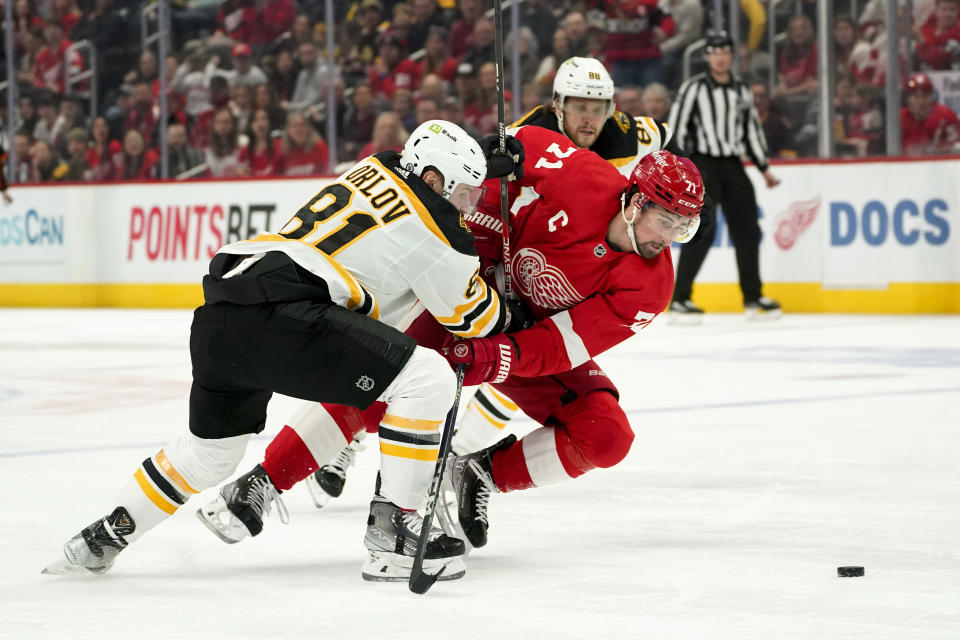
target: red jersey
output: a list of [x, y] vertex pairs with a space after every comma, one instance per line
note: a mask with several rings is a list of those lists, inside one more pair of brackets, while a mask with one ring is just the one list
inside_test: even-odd
[[368, 80], [374, 93], [383, 95], [390, 99], [397, 88], [404, 88], [414, 90], [419, 86], [420, 78], [420, 65], [407, 58], [398, 62], [396, 66], [385, 75], [381, 76], [373, 65], [368, 71]]
[[661, 58], [660, 46], [653, 40], [654, 28], [659, 27], [667, 37], [673, 35], [675, 24], [672, 17], [659, 8], [656, 0], [604, 0], [603, 7], [605, 14], [605, 59], [609, 62], [621, 60], [643, 60]]
[[292, 146], [284, 153], [283, 161], [279, 166], [278, 174], [289, 176], [300, 176], [321, 175], [326, 172], [329, 155], [328, 145], [322, 140], [318, 140], [312, 148], [305, 150]]
[[940, 103], [934, 103], [930, 114], [924, 121], [918, 121], [911, 115], [906, 107], [901, 108], [901, 128], [903, 144], [903, 152], [908, 155], [921, 155], [927, 153], [933, 153], [950, 151], [960, 140], [960, 121], [957, 116], [951, 109]]
[[439, 69], [428, 70], [426, 66], [427, 63], [426, 58], [417, 63], [418, 78], [422, 78], [429, 73], [434, 73], [448, 82], [453, 82], [455, 78], [457, 68], [459, 64], [459, 59], [452, 57], [448, 57], [444, 62]]
[[[619, 212], [620, 195], [629, 183], [614, 166], [591, 151], [579, 149], [562, 134], [534, 126], [520, 127], [514, 134], [525, 147], [524, 178], [511, 184], [511, 258], [514, 290], [530, 307], [539, 321], [531, 328], [511, 334], [518, 346], [518, 361], [512, 373], [526, 378], [570, 370], [634, 335], [649, 324], [668, 305], [674, 285], [674, 268], [669, 248], [649, 260], [634, 253], [615, 250], [606, 241], [609, 223]], [[485, 265], [500, 261], [501, 244], [499, 202], [499, 180], [487, 181], [487, 195], [479, 211], [467, 220], [476, 237], [477, 248]]]
[[924, 24], [921, 29], [922, 39], [916, 50], [917, 57], [931, 68], [937, 70], [949, 70], [957, 57], [946, 51], [947, 43], [951, 40], [960, 41], [960, 21], [951, 28], [938, 33], [936, 17], [932, 15]]
[[810, 78], [817, 78], [818, 60], [817, 48], [814, 44], [805, 56], [799, 56], [794, 59], [789, 59], [785, 51], [781, 53], [779, 65], [779, 69], [786, 87], [791, 88], [800, 85]]
[[250, 170], [249, 175], [255, 177], [260, 177], [277, 175], [284, 163], [283, 142], [279, 139], [273, 139], [270, 143], [272, 147], [272, 154], [267, 154], [267, 149], [255, 150], [252, 143], [240, 149], [239, 156], [239, 162], [248, 166]]
[[[35, 58], [34, 73], [34, 86], [54, 88], [57, 93], [64, 93], [66, 88], [66, 66], [64, 65], [65, 53], [72, 43], [64, 37], [55, 50], [46, 45], [38, 51]], [[75, 49], [70, 55], [69, 64], [71, 73], [77, 73], [83, 69], [83, 60]]]

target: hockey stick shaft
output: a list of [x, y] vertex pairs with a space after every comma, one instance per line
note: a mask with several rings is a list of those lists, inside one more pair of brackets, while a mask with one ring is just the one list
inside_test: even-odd
[[408, 584], [410, 590], [418, 594], [426, 593], [443, 572], [443, 567], [435, 574], [428, 574], [423, 571], [423, 564], [432, 525], [433, 518], [439, 498], [441, 484], [446, 465], [446, 459], [451, 447], [452, 438], [457, 416], [464, 378], [467, 366], [463, 364], [458, 364], [455, 369], [457, 382], [456, 393], [452, 406], [446, 417], [438, 454], [438, 458], [427, 498], [427, 502], [423, 517], [420, 535]]
[[[505, 112], [504, 83], [503, 21], [502, 16], [502, 0], [494, 0], [495, 44], [495, 54], [497, 85], [497, 101], [499, 149], [501, 153], [506, 153]], [[500, 177], [500, 208], [502, 223], [502, 253], [504, 269], [504, 295], [509, 299], [515, 299], [512, 284], [512, 267], [510, 249], [510, 234], [508, 185], [506, 177]]]

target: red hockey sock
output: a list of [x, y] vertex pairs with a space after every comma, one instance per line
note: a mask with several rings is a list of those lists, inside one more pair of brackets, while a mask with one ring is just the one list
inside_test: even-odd
[[498, 489], [503, 492], [526, 489], [536, 486], [533, 481], [528, 471], [523, 450], [522, 441], [517, 441], [509, 447], [496, 451], [492, 458], [492, 477]]
[[312, 454], [297, 433], [290, 426], [285, 426], [267, 447], [262, 465], [266, 471], [277, 490], [287, 490], [319, 468]]

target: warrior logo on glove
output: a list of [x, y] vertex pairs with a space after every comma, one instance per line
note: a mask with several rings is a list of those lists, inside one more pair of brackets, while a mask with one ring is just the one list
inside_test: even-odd
[[459, 358], [466, 358], [471, 355], [469, 346], [461, 341], [454, 346], [453, 351], [454, 355]]

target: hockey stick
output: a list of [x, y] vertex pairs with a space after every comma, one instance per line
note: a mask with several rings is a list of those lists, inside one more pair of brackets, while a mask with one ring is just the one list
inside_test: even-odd
[[433, 518], [438, 502], [442, 480], [445, 469], [447, 455], [450, 449], [466, 368], [466, 364], [460, 364], [455, 367], [457, 382], [456, 394], [451, 409], [447, 415], [438, 453], [438, 458], [427, 498], [427, 502], [423, 517], [417, 549], [415, 554], [408, 585], [411, 591], [418, 594], [426, 593], [443, 572], [445, 567], [441, 568], [436, 574], [429, 574], [423, 571], [423, 565]]
[[[501, 0], [494, 0], [495, 24], [495, 53], [497, 88], [497, 99], [498, 121], [497, 125], [500, 153], [506, 153], [504, 75], [503, 68], [504, 64], [503, 43], [502, 4]], [[508, 300], [516, 300], [512, 286], [512, 267], [510, 251], [510, 245], [509, 202], [507, 177], [500, 177], [500, 208], [502, 223], [501, 235], [503, 248], [502, 253], [504, 269], [504, 294]]]

